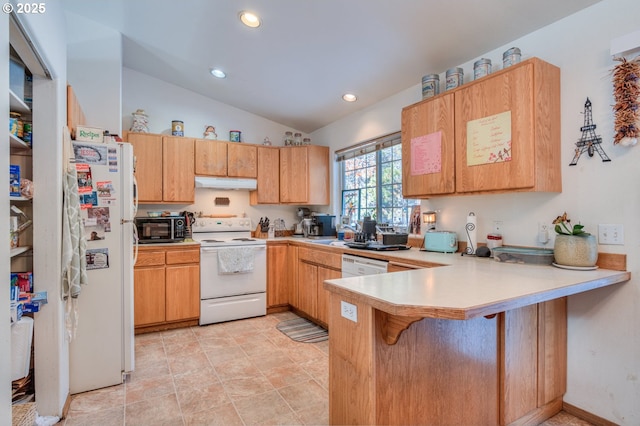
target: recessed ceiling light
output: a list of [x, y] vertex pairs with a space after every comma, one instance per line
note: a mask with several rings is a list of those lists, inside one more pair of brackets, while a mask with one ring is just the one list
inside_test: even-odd
[[260, 26], [261, 24], [261, 20], [258, 15], [252, 12], [246, 11], [242, 11], [239, 13], [239, 17], [242, 23], [247, 26], [252, 28], [256, 28]]
[[357, 100], [357, 96], [353, 94], [349, 93], [347, 93], [342, 96], [342, 99], [347, 102], [354, 102]]
[[222, 79], [226, 77], [226, 74], [221, 70], [217, 68], [214, 68], [210, 70], [211, 73], [214, 77]]

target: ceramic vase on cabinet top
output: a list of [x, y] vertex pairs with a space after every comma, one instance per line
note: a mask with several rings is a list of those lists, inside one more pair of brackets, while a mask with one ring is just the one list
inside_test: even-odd
[[595, 266], [598, 258], [597, 241], [594, 235], [568, 235], [558, 234], [555, 239], [554, 248], [554, 253], [555, 263], [561, 265], [577, 267], [591, 267]]

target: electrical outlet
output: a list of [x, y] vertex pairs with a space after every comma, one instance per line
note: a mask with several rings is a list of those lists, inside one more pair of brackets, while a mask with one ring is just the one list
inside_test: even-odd
[[598, 240], [599, 244], [606, 245], [624, 245], [624, 234], [623, 225], [619, 224], [598, 224]]
[[354, 322], [357, 322], [357, 306], [347, 302], [343, 301], [341, 301], [341, 316]]
[[549, 225], [545, 223], [539, 223], [538, 226], [538, 230], [537, 239], [538, 243], [543, 244], [547, 244], [549, 241]]
[[502, 230], [503, 222], [498, 220], [494, 220], [493, 223], [493, 232], [497, 234], [502, 234]]

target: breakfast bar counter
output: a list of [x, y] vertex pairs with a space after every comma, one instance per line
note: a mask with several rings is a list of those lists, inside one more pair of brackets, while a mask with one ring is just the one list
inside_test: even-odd
[[566, 387], [567, 296], [629, 281], [630, 272], [600, 269], [589, 271], [568, 270], [544, 265], [509, 264], [481, 258], [429, 254], [430, 261], [444, 266], [371, 276], [328, 280], [323, 285], [330, 293], [329, 323], [330, 335], [330, 424], [536, 425], [560, 411]]

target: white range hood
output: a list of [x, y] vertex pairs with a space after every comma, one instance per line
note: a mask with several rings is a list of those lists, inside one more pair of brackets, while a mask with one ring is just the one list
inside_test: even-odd
[[257, 180], [248, 178], [231, 178], [215, 177], [195, 176], [195, 188], [208, 188], [226, 190], [256, 190], [257, 186]]

